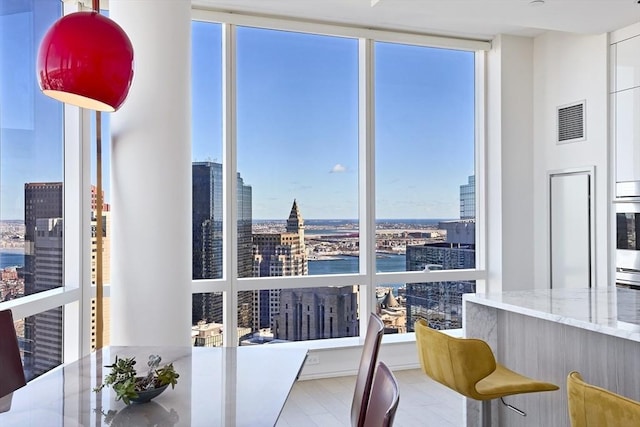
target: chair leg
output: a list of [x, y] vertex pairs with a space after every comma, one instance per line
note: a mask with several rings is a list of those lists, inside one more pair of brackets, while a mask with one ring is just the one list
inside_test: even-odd
[[482, 427], [491, 427], [491, 400], [483, 400], [481, 409], [482, 415]]
[[505, 402], [503, 398], [501, 397], [500, 399], [505, 406], [522, 416], [526, 416], [526, 413], [523, 411]]

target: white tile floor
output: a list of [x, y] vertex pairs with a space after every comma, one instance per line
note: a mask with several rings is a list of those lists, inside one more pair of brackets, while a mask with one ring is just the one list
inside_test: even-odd
[[[355, 376], [302, 381], [295, 384], [278, 422], [277, 427], [326, 427], [341, 426], [350, 427], [350, 410], [355, 384]], [[400, 402], [393, 427], [431, 426], [446, 427], [458, 427], [462, 425], [463, 398], [458, 394], [431, 380], [420, 369], [395, 371], [394, 374], [398, 380], [400, 388]]]

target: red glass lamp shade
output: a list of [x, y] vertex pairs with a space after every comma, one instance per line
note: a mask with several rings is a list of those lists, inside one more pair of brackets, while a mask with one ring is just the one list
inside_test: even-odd
[[133, 77], [133, 47], [128, 37], [122, 28], [112, 20], [94, 11], [89, 12], [78, 12], [67, 15], [55, 22], [45, 35], [39, 49], [37, 60], [37, 76], [40, 87], [44, 94], [63, 102], [94, 110], [110, 112], [116, 111], [126, 99]]

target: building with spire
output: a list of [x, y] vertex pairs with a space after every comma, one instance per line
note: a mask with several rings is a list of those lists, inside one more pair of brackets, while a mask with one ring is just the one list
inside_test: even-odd
[[[261, 233], [253, 235], [253, 277], [295, 276], [308, 275], [308, 262], [304, 237], [304, 221], [298, 207], [296, 200], [294, 200], [286, 225], [285, 233]], [[254, 321], [254, 330], [269, 328], [274, 331], [273, 318], [274, 314], [278, 313], [280, 304], [280, 289], [260, 290], [254, 291], [253, 315]]]
[[[274, 339], [295, 341], [302, 340], [358, 336], [359, 330], [357, 303], [357, 286], [330, 286], [329, 287], [259, 290], [254, 292], [254, 308], [255, 330], [270, 328]], [[308, 275], [308, 260], [304, 237], [304, 220], [295, 199], [285, 226], [285, 232], [253, 234], [253, 271], [255, 277], [294, 276]]]

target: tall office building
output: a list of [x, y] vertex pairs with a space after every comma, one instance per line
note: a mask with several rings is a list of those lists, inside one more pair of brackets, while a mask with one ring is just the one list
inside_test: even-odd
[[[50, 220], [56, 220], [55, 224], [61, 223], [63, 199], [63, 186], [62, 183], [26, 183], [24, 187], [24, 215], [25, 227], [24, 268], [25, 296], [62, 286], [62, 277], [55, 281], [49, 273], [45, 273], [42, 262], [40, 269], [42, 281], [38, 280], [36, 273], [38, 255], [36, 247], [37, 224], [39, 219]], [[25, 318], [24, 366], [26, 375], [29, 379], [41, 374], [62, 361], [61, 355], [62, 341], [61, 333], [62, 325], [62, 310], [59, 308]], [[45, 257], [52, 252], [45, 249], [45, 244], [53, 244], [51, 239], [56, 240], [55, 244], [62, 244], [62, 235], [59, 239], [43, 235], [62, 231], [61, 227], [46, 233], [44, 227], [50, 225], [46, 221], [41, 224], [40, 256]], [[36, 348], [37, 337], [42, 338], [46, 331], [51, 331], [51, 336], [47, 338], [47, 347], [40, 346]], [[48, 257], [47, 263], [58, 262], [61, 269], [63, 262], [62, 258]]]
[[476, 206], [475, 197], [475, 175], [473, 175], [468, 177], [468, 183], [460, 186], [460, 219], [464, 220], [467, 219], [475, 219], [475, 210]]
[[[222, 277], [223, 261], [222, 221], [223, 209], [223, 175], [222, 164], [213, 162], [193, 162], [192, 167], [192, 242], [193, 248], [192, 275], [193, 279], [213, 279]], [[237, 177], [238, 221], [237, 225], [238, 239], [238, 277], [252, 277], [252, 188], [244, 183], [239, 173]], [[193, 294], [192, 305], [192, 324], [196, 326], [200, 320], [209, 323], [222, 323], [222, 295], [218, 293]], [[238, 327], [252, 327], [252, 290], [238, 293]]]
[[[36, 291], [52, 289], [63, 286], [63, 218], [54, 218], [42, 219], [36, 219], [35, 238], [33, 243], [35, 265], [33, 277]], [[29, 369], [33, 376], [38, 376], [61, 363], [62, 359], [62, 345], [63, 333], [62, 308], [58, 307], [30, 317], [30, 350], [31, 356]]]
[[[62, 213], [63, 193], [63, 183], [26, 183], [25, 188], [25, 295], [31, 294], [63, 286], [63, 270], [64, 266], [63, 251], [64, 242]], [[63, 323], [62, 308], [56, 308], [25, 319], [24, 365], [27, 376], [36, 377], [62, 362], [62, 343]], [[109, 239], [110, 219], [109, 214], [110, 206], [103, 202], [103, 282], [108, 283], [110, 279], [110, 244]], [[92, 229], [91, 246], [91, 284], [96, 285], [96, 223], [95, 218], [97, 194], [96, 187], [91, 186]], [[92, 321], [91, 347], [95, 349], [95, 299], [92, 299], [91, 315]], [[109, 309], [108, 298], [104, 300], [105, 325], [109, 322]], [[105, 326], [102, 340], [106, 345], [109, 341], [109, 328]]]
[[[449, 282], [410, 283], [406, 284], [406, 297], [407, 331], [413, 331], [415, 321], [421, 318], [427, 319], [430, 325], [438, 329], [448, 329], [461, 327], [462, 317], [462, 293], [475, 292], [475, 282], [467, 281], [451, 281]], [[441, 270], [475, 268], [475, 244], [439, 242], [416, 246], [407, 246], [406, 257], [406, 271], [435, 270]]]

